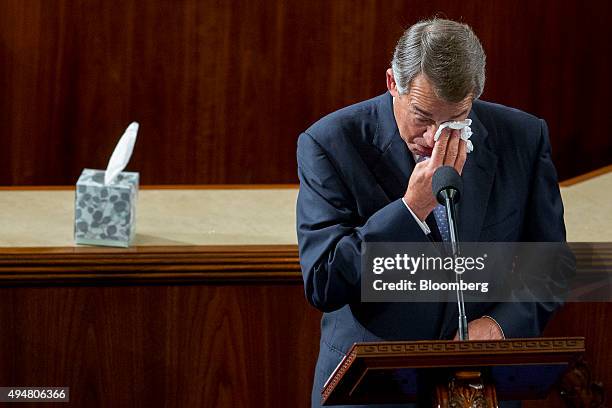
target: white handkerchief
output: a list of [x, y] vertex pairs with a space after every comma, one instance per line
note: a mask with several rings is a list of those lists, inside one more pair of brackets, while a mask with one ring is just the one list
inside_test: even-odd
[[474, 148], [472, 142], [469, 140], [472, 134], [470, 126], [472, 122], [471, 118], [461, 121], [451, 121], [442, 123], [438, 128], [436, 133], [434, 136], [434, 142], [437, 142], [440, 136], [443, 129], [448, 128], [456, 130], [461, 130], [460, 138], [466, 142], [467, 149], [467, 153], [473, 152]]

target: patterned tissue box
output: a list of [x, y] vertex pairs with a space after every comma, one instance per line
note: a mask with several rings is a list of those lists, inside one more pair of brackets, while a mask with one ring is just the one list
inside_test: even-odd
[[109, 186], [104, 184], [105, 170], [84, 169], [77, 183], [75, 199], [75, 225], [74, 234], [76, 243], [81, 244], [126, 247], [130, 245], [135, 235], [135, 212], [139, 181], [139, 172], [121, 172]]

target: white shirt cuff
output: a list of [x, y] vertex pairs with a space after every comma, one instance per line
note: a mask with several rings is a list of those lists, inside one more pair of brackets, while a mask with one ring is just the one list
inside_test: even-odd
[[408, 210], [422, 230], [424, 234], [428, 235], [432, 233], [428, 225], [417, 217], [411, 209], [406, 202], [403, 197], [401, 199], [404, 204]]

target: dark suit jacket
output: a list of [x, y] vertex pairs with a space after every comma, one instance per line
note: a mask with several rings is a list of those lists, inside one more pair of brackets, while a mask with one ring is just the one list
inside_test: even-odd
[[[313, 390], [313, 406], [317, 406], [323, 383], [354, 342], [388, 340], [446, 339], [453, 337], [457, 329], [457, 314], [455, 303], [360, 303], [360, 259], [362, 242], [419, 242], [428, 240], [401, 200], [407, 187], [414, 161], [405, 143], [400, 137], [393, 113], [391, 94], [385, 94], [340, 110], [321, 119], [299, 136], [297, 154], [300, 187], [297, 204], [297, 233], [306, 297], [311, 304], [323, 311], [320, 351]], [[475, 101], [471, 113], [474, 151], [469, 154], [463, 171], [464, 189], [458, 208], [459, 236], [465, 242], [565, 241], [563, 210], [555, 169], [551, 160], [547, 127], [544, 121], [521, 111], [482, 101]], [[507, 337], [538, 336], [557, 304], [545, 303], [515, 303], [481, 304], [466, 304], [468, 321], [488, 314], [499, 323]]]

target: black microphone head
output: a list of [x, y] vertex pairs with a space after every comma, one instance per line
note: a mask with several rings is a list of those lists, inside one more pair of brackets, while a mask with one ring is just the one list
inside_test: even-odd
[[462, 178], [452, 166], [442, 166], [437, 169], [432, 177], [432, 191], [438, 202], [443, 205], [445, 204], [445, 198], [442, 192], [448, 190], [456, 190], [453, 197], [456, 204], [459, 201], [463, 187]]

